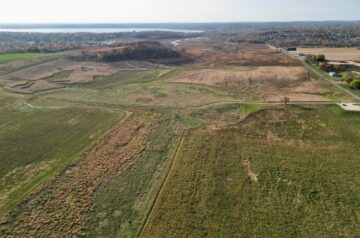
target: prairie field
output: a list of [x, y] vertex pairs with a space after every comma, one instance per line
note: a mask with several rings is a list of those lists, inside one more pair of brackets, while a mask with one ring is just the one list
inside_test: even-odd
[[340, 112], [339, 108], [331, 107], [310, 108], [290, 107], [261, 110], [249, 116], [241, 122], [228, 128], [220, 130], [199, 129], [187, 131], [176, 156], [174, 164], [140, 237], [261, 237], [265, 236], [276, 237], [355, 237], [360, 231], [357, 225], [358, 219], [357, 212], [359, 208], [358, 198], [359, 192], [359, 157], [356, 151], [359, 132], [359, 119], [358, 114]]
[[[170, 49], [171, 42], [146, 44], [144, 49], [157, 55], [154, 59], [143, 56], [137, 47], [140, 43], [132, 44], [131, 58], [114, 61], [114, 57], [126, 57], [127, 51], [116, 48], [88, 49], [91, 55], [78, 51], [72, 51], [15, 59], [0, 65], [0, 231], [0, 237], [281, 237], [356, 237], [360, 232], [357, 226], [359, 222], [359, 158], [360, 118], [358, 112], [344, 112], [337, 104], [345, 101], [356, 102], [356, 98], [310, 72], [302, 63], [263, 44], [224, 42], [206, 37], [182, 40]], [[162, 52], [179, 58], [159, 58]]]
[[196, 58], [196, 62], [204, 65], [219, 66], [298, 66], [299, 62], [288, 57], [280, 53], [273, 51], [265, 45], [261, 44], [240, 44], [225, 42], [227, 43], [221, 43], [207, 39], [208, 40], [191, 40], [180, 42], [179, 47], [186, 49], [186, 53]]
[[276, 67], [261, 66], [255, 69], [243, 70], [213, 70], [209, 69], [197, 70], [189, 70], [180, 72], [169, 82], [213, 86], [224, 90], [236, 92], [236, 94], [244, 96], [248, 98], [256, 96], [257, 100], [272, 101], [279, 101], [281, 96], [288, 96], [291, 100], [298, 101], [323, 101], [330, 100], [320, 95], [332, 92], [326, 86], [317, 80], [312, 79], [309, 73], [302, 67], [297, 66], [293, 67], [276, 66]]

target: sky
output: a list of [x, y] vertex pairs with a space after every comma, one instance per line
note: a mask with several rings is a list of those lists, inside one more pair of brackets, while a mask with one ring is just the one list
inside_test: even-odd
[[146, 23], [175, 22], [230, 22], [253, 21], [297, 21], [320, 20], [360, 20], [360, 0], [100, 0], [60, 0], [56, 1], [50, 0], [1, 0], [0, 9], [0, 23]]

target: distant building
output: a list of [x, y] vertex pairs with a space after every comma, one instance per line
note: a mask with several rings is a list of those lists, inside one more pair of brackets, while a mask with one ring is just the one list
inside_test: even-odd
[[297, 51], [297, 48], [295, 47], [291, 47], [287, 48], [287, 51]]
[[338, 74], [335, 72], [331, 72], [328, 74], [332, 77], [338, 77]]

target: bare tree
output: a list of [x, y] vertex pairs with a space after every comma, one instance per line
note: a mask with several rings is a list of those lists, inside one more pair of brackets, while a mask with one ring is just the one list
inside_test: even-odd
[[290, 101], [290, 98], [286, 96], [284, 96], [284, 97], [281, 101], [285, 104], [283, 105], [287, 105]]

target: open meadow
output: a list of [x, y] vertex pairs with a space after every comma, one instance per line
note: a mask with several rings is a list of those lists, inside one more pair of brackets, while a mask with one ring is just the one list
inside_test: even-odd
[[169, 43], [128, 43], [116, 48], [101, 48], [44, 55], [10, 61], [0, 65], [0, 206], [0, 237], [281, 237], [356, 237], [360, 232], [356, 225], [359, 221], [359, 158], [360, 118], [358, 112], [344, 112], [336, 103], [357, 100], [346, 93], [308, 70], [297, 60], [261, 44], [222, 42], [206, 37], [183, 40], [174, 47]]

